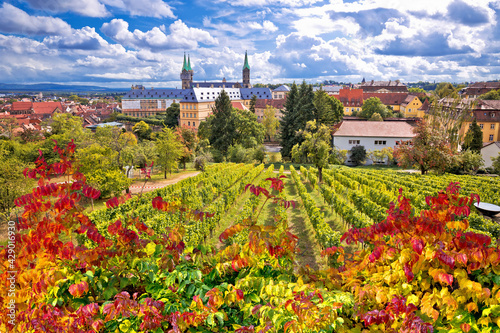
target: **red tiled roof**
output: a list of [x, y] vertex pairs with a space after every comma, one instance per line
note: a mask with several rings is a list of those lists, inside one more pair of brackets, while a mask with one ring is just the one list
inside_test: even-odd
[[238, 109], [241, 110], [247, 110], [249, 109], [240, 102], [231, 101], [231, 103], [233, 107]]
[[61, 102], [39, 102], [37, 103], [33, 103], [33, 109], [35, 114], [52, 114], [58, 108], [61, 112], [63, 109]]
[[33, 104], [33, 102], [17, 102], [17, 101], [12, 103], [12, 107], [11, 110], [14, 111], [20, 111], [29, 110], [32, 108]]
[[427, 98], [422, 104], [422, 105], [418, 110], [428, 111], [430, 106], [429, 100]]
[[265, 109], [268, 105], [273, 107], [276, 109], [284, 109], [284, 106], [286, 99], [258, 99], [256, 102], [255, 108], [258, 109]]
[[365, 101], [366, 100], [372, 97], [376, 97], [379, 98], [384, 105], [401, 105], [406, 99], [408, 97], [408, 93], [363, 93], [363, 97]]
[[406, 122], [364, 121], [344, 121], [334, 136], [367, 137], [385, 137], [408, 138], [415, 137], [412, 130], [414, 128]]

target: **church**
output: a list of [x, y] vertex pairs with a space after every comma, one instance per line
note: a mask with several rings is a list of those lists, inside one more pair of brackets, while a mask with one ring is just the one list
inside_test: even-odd
[[191, 66], [190, 56], [184, 56], [184, 60], [180, 75], [182, 85], [182, 89], [171, 88], [153, 89], [146, 89], [142, 86], [132, 86], [132, 88], [122, 99], [122, 110], [123, 114], [136, 117], [145, 117], [154, 115], [165, 112], [168, 107], [173, 103], [180, 103], [180, 114], [179, 125], [195, 129], [199, 127], [200, 122], [205, 120], [211, 113], [216, 99], [223, 90], [227, 93], [234, 105], [238, 105], [243, 108], [248, 108], [251, 100], [253, 96], [257, 96], [257, 99], [272, 99], [272, 94], [270, 88], [253, 88], [250, 82], [250, 69], [247, 52], [245, 52], [244, 63], [242, 70], [242, 82], [226, 82], [225, 77], [222, 81], [200, 82], [193, 81], [194, 72]]

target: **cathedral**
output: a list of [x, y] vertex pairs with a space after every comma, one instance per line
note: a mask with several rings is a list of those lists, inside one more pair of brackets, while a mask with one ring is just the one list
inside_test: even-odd
[[200, 122], [204, 121], [213, 111], [215, 101], [223, 89], [227, 93], [234, 107], [239, 107], [244, 109], [248, 109], [252, 97], [256, 96], [257, 100], [272, 100], [272, 94], [270, 88], [253, 88], [250, 82], [250, 69], [247, 52], [245, 52], [244, 64], [242, 70], [242, 82], [227, 82], [224, 77], [223, 81], [201, 82], [197, 82], [193, 80], [194, 72], [191, 67], [190, 57], [185, 55], [180, 77], [182, 84], [181, 89], [173, 88], [156, 88], [146, 89], [141, 85], [132, 86], [132, 88], [122, 99], [122, 112], [126, 115], [137, 117], [144, 117], [153, 116], [159, 113], [164, 113], [168, 107], [174, 103], [179, 103], [180, 107], [180, 112], [179, 125], [195, 129], [199, 127]]

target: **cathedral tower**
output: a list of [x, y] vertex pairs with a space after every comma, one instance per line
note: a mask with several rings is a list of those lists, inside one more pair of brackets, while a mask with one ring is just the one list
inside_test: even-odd
[[187, 89], [191, 88], [191, 84], [193, 81], [193, 76], [194, 72], [191, 67], [189, 54], [188, 59], [186, 63], [186, 56], [184, 53], [184, 60], [182, 70], [180, 76], [180, 77], [182, 81], [182, 89]]
[[252, 87], [250, 83], [250, 68], [248, 62], [247, 50], [246, 52], [245, 50], [245, 55], [244, 64], [242, 72], [242, 84], [243, 88], [250, 88]]

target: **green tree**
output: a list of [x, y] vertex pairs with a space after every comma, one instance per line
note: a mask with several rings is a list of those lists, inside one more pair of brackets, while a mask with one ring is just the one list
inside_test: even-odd
[[86, 177], [88, 182], [101, 191], [101, 197], [108, 197], [112, 195], [118, 195], [130, 185], [130, 182], [117, 164], [117, 158], [118, 152], [114, 151], [110, 147], [102, 146], [97, 143], [94, 143], [86, 147], [77, 150], [76, 155], [79, 171], [83, 173]]
[[150, 126], [146, 123], [143, 121], [139, 122], [133, 126], [132, 130], [135, 135], [142, 141], [143, 140], [149, 140], [151, 137], [152, 130]]
[[[313, 102], [314, 98], [313, 86], [309, 84], [306, 84], [305, 79], [299, 88], [298, 94], [299, 98], [296, 104], [296, 114], [295, 131], [305, 130], [307, 122], [315, 119], [316, 110]], [[302, 135], [296, 134], [295, 137], [295, 143], [301, 143], [303, 139]]]
[[66, 140], [74, 139], [77, 145], [90, 136], [90, 131], [83, 129], [83, 122], [82, 118], [72, 115], [68, 113], [57, 113], [52, 116], [52, 118], [42, 123], [42, 126], [50, 128], [50, 135], [60, 135]]
[[350, 159], [354, 164], [356, 166], [360, 165], [365, 163], [367, 156], [366, 150], [365, 150], [364, 146], [357, 145], [359, 146], [355, 146], [350, 150], [349, 155], [350, 153]]
[[257, 96], [256, 95], [252, 95], [252, 97], [250, 101], [249, 110], [253, 113], [255, 114], [255, 108], [257, 100]]
[[500, 90], [492, 90], [482, 95], [480, 95], [478, 99], [483, 100], [500, 100]]
[[368, 157], [369, 158], [375, 163], [381, 164], [384, 163], [390, 163], [390, 162], [393, 158], [393, 149], [389, 147], [388, 147], [378, 150], [370, 151], [367, 153]]
[[150, 165], [152, 162], [157, 160], [157, 154], [156, 150], [155, 143], [151, 141], [143, 141], [136, 145], [130, 146], [126, 146], [123, 150], [121, 154], [120, 161], [122, 166], [132, 166], [136, 167], [143, 168], [147, 165]]
[[334, 147], [330, 156], [330, 163], [335, 164], [344, 165], [347, 160], [349, 151], [347, 150], [341, 150], [336, 147]]
[[164, 172], [164, 177], [166, 180], [167, 172], [172, 172], [172, 169], [176, 168], [179, 159], [182, 155], [183, 150], [183, 146], [180, 140], [172, 129], [165, 127], [162, 131], [158, 133], [156, 142], [155, 143], [156, 148], [156, 152], [158, 156], [158, 162], [161, 166]]
[[186, 169], [186, 163], [191, 161], [193, 158], [196, 146], [197, 146], [198, 138], [194, 130], [186, 127], [177, 127], [176, 133], [182, 144], [183, 148], [182, 154], [179, 161], [183, 166], [184, 169]]
[[309, 163], [313, 163], [318, 170], [318, 182], [322, 183], [322, 172], [324, 168], [328, 166], [328, 162], [331, 149], [331, 136], [329, 128], [323, 124], [317, 124], [316, 120], [308, 122], [304, 131], [301, 131], [304, 141], [299, 145], [294, 146], [292, 156], [294, 155], [306, 156]]
[[281, 152], [282, 156], [287, 157], [291, 157], [291, 153], [294, 142], [295, 135], [296, 129], [295, 125], [296, 111], [296, 104], [299, 98], [298, 93], [298, 88], [295, 82], [294, 82], [291, 87], [290, 91], [285, 102], [284, 108], [285, 109], [281, 111], [283, 115], [282, 119], [280, 121], [280, 132], [281, 140], [280, 142], [282, 147]]
[[233, 122], [235, 131], [233, 135], [233, 143], [241, 144], [246, 148], [253, 148], [263, 143], [265, 134], [265, 129], [263, 125], [257, 121], [257, 116], [253, 113], [245, 110], [233, 109]]
[[0, 147], [0, 213], [4, 213], [7, 214], [7, 219], [10, 215], [11, 211], [14, 206], [14, 200], [24, 194], [30, 192], [34, 184], [30, 179], [26, 179], [23, 175], [23, 171], [28, 165], [18, 159], [13, 157], [5, 150]]
[[438, 99], [445, 98], [458, 98], [458, 92], [456, 88], [450, 83], [446, 82], [442, 82], [437, 85], [435, 91], [434, 89], [434, 94]]
[[17, 118], [13, 117], [9, 117], [11, 118], [2, 118], [0, 121], [0, 135], [2, 135], [10, 139], [14, 137], [15, 130], [20, 127]]
[[314, 97], [313, 101], [315, 114], [314, 116], [318, 124], [334, 125], [342, 120], [344, 112], [344, 108], [341, 102], [333, 96], [329, 96], [324, 90], [320, 89], [314, 93]]
[[493, 160], [492, 167], [495, 172], [496, 173], [500, 175], [500, 153], [495, 157], [491, 157], [492, 162]]
[[484, 165], [484, 161], [480, 153], [472, 150], [465, 150], [454, 156], [453, 157], [450, 167], [446, 171], [451, 173], [464, 174], [476, 174], [479, 168]]
[[230, 99], [224, 89], [221, 92], [215, 101], [215, 105], [212, 109], [213, 113], [209, 118], [210, 124], [210, 134], [209, 140], [213, 148], [219, 151], [222, 155], [226, 156], [230, 146], [234, 144], [236, 137], [236, 126], [233, 108]]
[[480, 127], [477, 123], [476, 118], [474, 118], [465, 136], [463, 146], [462, 144], [462, 149], [465, 150], [470, 150], [472, 151], [480, 154], [481, 149], [483, 144], [483, 133]]
[[430, 170], [434, 169], [443, 172], [449, 164], [450, 165], [453, 154], [449, 142], [446, 140], [445, 135], [439, 127], [432, 126], [425, 120], [420, 120], [417, 126], [412, 129], [415, 136], [410, 142], [402, 142], [394, 151], [394, 157], [398, 160], [398, 165], [406, 168], [416, 166], [420, 169], [421, 174], [425, 174]]
[[267, 105], [263, 115], [262, 124], [263, 125], [265, 129], [265, 133], [267, 136], [270, 142], [275, 135], [279, 126], [279, 121], [276, 117], [276, 112], [275, 108], [269, 105]]
[[384, 105], [378, 97], [371, 97], [363, 102], [362, 109], [360, 113], [356, 116], [362, 117], [368, 119], [372, 117], [374, 113], [378, 113], [382, 118], [392, 117], [392, 112]]
[[367, 120], [372, 121], [383, 121], [383, 119], [381, 115], [379, 113], [375, 112], [376, 113], [373, 113], [371, 117]]
[[180, 112], [180, 104], [178, 103], [173, 103], [166, 109], [165, 122], [165, 126], [172, 128], [176, 128], [179, 124]]

